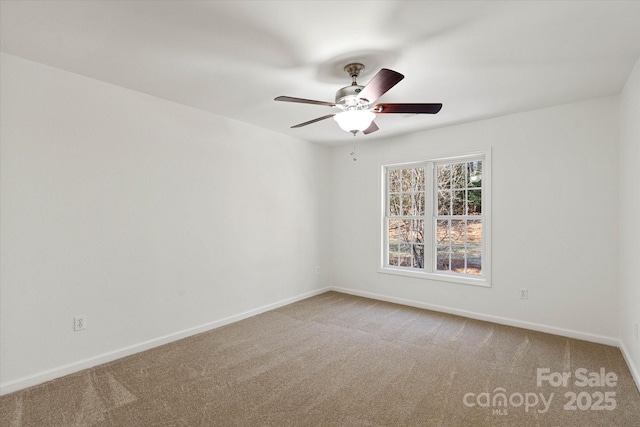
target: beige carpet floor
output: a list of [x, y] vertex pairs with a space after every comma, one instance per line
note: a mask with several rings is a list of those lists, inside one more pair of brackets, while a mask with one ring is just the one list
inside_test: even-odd
[[[341, 294], [329, 292], [236, 323], [5, 396], [0, 397], [0, 425], [5, 426], [385, 426], [640, 426], [640, 395], [618, 348]], [[552, 384], [566, 371], [572, 374], [565, 384], [550, 385], [548, 379], [537, 385], [538, 369], [547, 369]], [[601, 384], [601, 369], [605, 369], [605, 382]]]

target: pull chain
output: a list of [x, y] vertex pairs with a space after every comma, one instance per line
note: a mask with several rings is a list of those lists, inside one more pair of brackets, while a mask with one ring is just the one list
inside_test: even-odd
[[349, 154], [351, 155], [354, 162], [357, 161], [356, 152], [356, 148], [355, 133], [354, 135], [354, 142], [352, 152]]

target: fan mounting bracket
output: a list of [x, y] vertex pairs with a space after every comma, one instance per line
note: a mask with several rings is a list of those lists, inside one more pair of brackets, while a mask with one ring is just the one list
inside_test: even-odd
[[359, 76], [359, 75], [365, 68], [364, 64], [358, 63], [350, 63], [350, 64], [345, 65], [344, 70], [347, 74], [354, 79]]

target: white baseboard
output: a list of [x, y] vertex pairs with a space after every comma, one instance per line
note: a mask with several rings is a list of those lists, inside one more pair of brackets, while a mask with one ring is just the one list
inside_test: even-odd
[[437, 305], [379, 294], [345, 288], [335, 287], [329, 288], [334, 291], [403, 305], [456, 315], [463, 317], [531, 330], [577, 339], [613, 346], [619, 347], [620, 343], [618, 339], [610, 337], [587, 333], [530, 322], [523, 321], [497, 316]]
[[640, 373], [631, 356], [624, 342], [621, 339], [619, 342], [619, 347], [621, 351], [629, 369], [637, 387], [640, 393]]
[[526, 329], [577, 339], [613, 346], [619, 348], [628, 367], [639, 391], [640, 391], [640, 372], [634, 363], [628, 350], [623, 341], [615, 338], [592, 334], [561, 328], [513, 319], [479, 313], [443, 306], [431, 304], [373, 293], [345, 288], [335, 287], [331, 287], [330, 290], [343, 293], [388, 302], [446, 313], [474, 319]]
[[331, 288], [324, 288], [309, 292], [228, 317], [160, 337], [130, 346], [82, 360], [77, 361], [61, 366], [0, 384], [0, 395], [4, 395], [51, 380], [71, 374], [102, 364], [188, 337], [194, 335], [214, 329], [299, 301], [327, 292]]
[[640, 390], [640, 375], [638, 369], [633, 362], [624, 343], [618, 339], [523, 321], [431, 304], [373, 293], [338, 287], [328, 287], [309, 292], [228, 317], [195, 327], [160, 337], [134, 345], [44, 371], [0, 384], [0, 396], [93, 367], [194, 335], [221, 327], [268, 311], [330, 291], [334, 291], [352, 295], [420, 308], [511, 326], [614, 346], [620, 349], [639, 390]]

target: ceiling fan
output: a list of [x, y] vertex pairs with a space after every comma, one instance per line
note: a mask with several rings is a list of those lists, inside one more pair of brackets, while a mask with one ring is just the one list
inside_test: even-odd
[[335, 97], [335, 102], [329, 102], [284, 96], [278, 96], [273, 100], [278, 101], [311, 104], [339, 108], [339, 112], [320, 117], [292, 126], [292, 128], [298, 128], [333, 117], [342, 129], [355, 135], [360, 132], [366, 135], [376, 131], [379, 129], [374, 121], [376, 114], [437, 114], [443, 106], [439, 103], [381, 103], [373, 105], [375, 101], [403, 79], [404, 75], [392, 70], [383, 68], [364, 86], [359, 85], [356, 80], [360, 73], [364, 69], [364, 65], [359, 63], [352, 63], [345, 66], [344, 70], [352, 79], [351, 85], [342, 88], [337, 91]]

